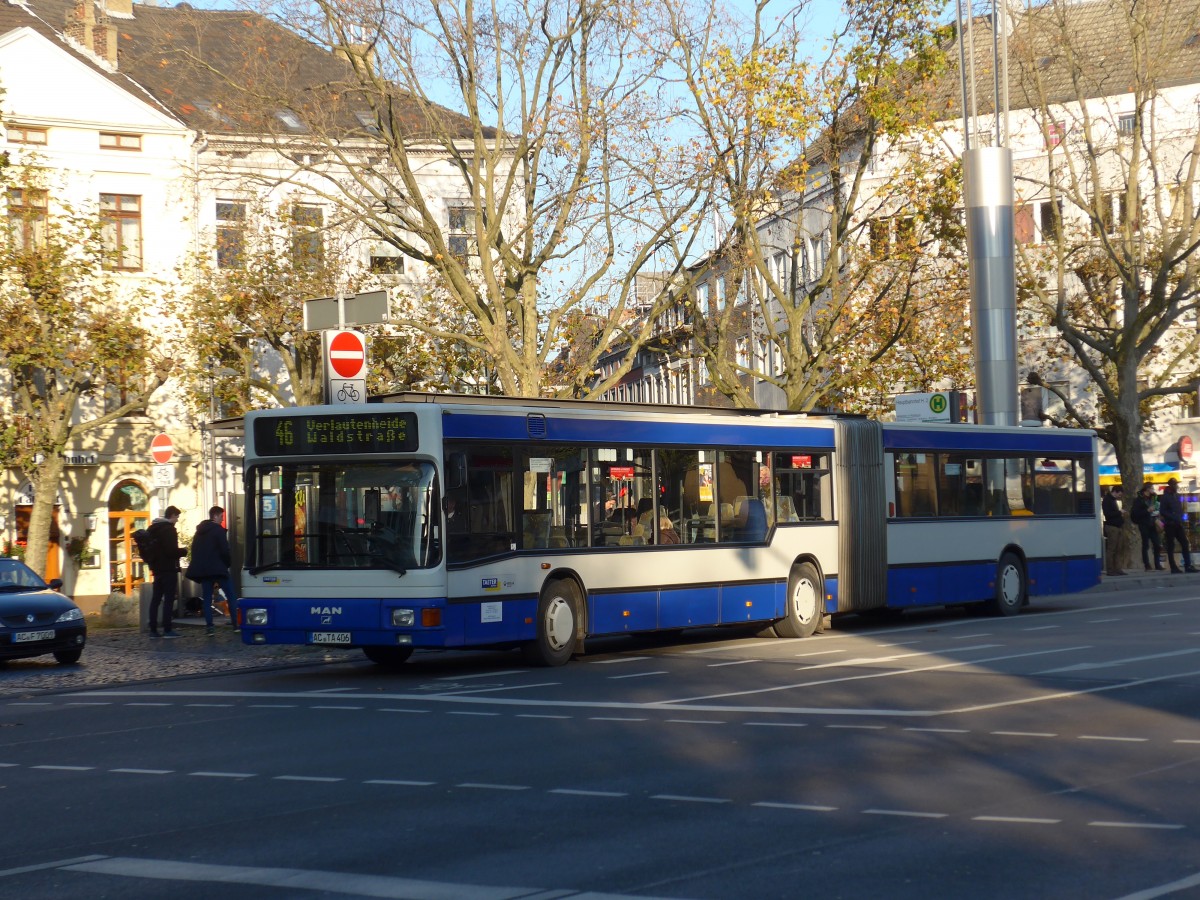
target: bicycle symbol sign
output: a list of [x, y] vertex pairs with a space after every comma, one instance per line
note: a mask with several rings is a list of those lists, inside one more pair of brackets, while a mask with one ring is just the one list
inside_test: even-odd
[[366, 402], [366, 382], [362, 379], [335, 379], [329, 383], [327, 390], [327, 402], [337, 404], [361, 403]]
[[361, 393], [351, 381], [343, 384], [337, 393], [338, 400], [344, 402], [358, 402], [361, 398]]

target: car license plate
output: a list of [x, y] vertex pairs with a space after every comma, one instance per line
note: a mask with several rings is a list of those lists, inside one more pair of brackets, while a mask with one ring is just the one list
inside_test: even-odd
[[47, 640], [53, 640], [57, 634], [54, 630], [46, 630], [48, 631], [25, 632], [18, 632], [13, 635], [13, 642], [33, 642]]
[[351, 633], [347, 632], [316, 632], [311, 634], [311, 642], [315, 644], [345, 644], [347, 645], [351, 643]]

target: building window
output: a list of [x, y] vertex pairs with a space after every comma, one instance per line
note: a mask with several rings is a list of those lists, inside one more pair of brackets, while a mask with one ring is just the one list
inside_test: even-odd
[[1061, 200], [1053, 201], [1045, 200], [1037, 203], [1038, 217], [1038, 237], [1040, 243], [1057, 242], [1062, 233], [1062, 221], [1063, 205]]
[[448, 247], [450, 254], [462, 262], [477, 252], [474, 235], [470, 233], [471, 229], [470, 225], [474, 210], [470, 203], [450, 201], [448, 205]]
[[404, 273], [404, 258], [400, 253], [389, 246], [374, 247], [369, 258], [369, 271], [374, 274], [387, 275], [399, 275]]
[[110, 149], [128, 151], [142, 151], [142, 135], [105, 132], [101, 132], [99, 136], [99, 145], [101, 149]]
[[1137, 122], [1137, 117], [1136, 113], [1119, 115], [1118, 120], [1118, 133], [1127, 136], [1135, 134]]
[[47, 213], [47, 194], [46, 190], [16, 188], [8, 189], [8, 218], [15, 248], [21, 252], [27, 253], [45, 245]]
[[303, 271], [312, 271], [322, 266], [324, 250], [322, 229], [323, 225], [323, 210], [318, 206], [307, 204], [295, 204], [292, 209], [291, 242], [292, 263], [295, 269]]
[[119, 270], [138, 271], [142, 269], [142, 226], [140, 209], [141, 199], [140, 195], [101, 194], [100, 199], [103, 238], [106, 251], [111, 255], [108, 266]]
[[44, 146], [48, 143], [48, 130], [43, 127], [38, 127], [10, 124], [7, 127], [7, 138], [10, 143], [25, 144]]
[[218, 269], [239, 269], [245, 267], [245, 230], [247, 203], [239, 201], [220, 200], [216, 201], [216, 252]]

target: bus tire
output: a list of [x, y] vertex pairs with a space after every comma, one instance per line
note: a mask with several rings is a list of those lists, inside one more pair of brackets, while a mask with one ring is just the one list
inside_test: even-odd
[[997, 566], [994, 597], [987, 605], [988, 611], [995, 615], [1007, 617], [1017, 614], [1026, 601], [1027, 587], [1025, 570], [1019, 556], [1007, 550], [1001, 556]]
[[579, 593], [574, 583], [568, 580], [554, 580], [547, 583], [539, 599], [536, 617], [536, 637], [522, 645], [522, 654], [529, 665], [548, 667], [565, 665], [571, 658], [575, 649], [580, 606]]
[[365, 655], [369, 660], [378, 665], [389, 668], [399, 667], [411, 657], [414, 649], [410, 646], [406, 647], [398, 646], [367, 646], [362, 648]]
[[821, 629], [824, 621], [823, 592], [819, 574], [812, 564], [805, 562], [793, 567], [788, 580], [785, 616], [774, 623], [774, 629], [778, 636], [785, 638], [800, 638], [809, 637]]

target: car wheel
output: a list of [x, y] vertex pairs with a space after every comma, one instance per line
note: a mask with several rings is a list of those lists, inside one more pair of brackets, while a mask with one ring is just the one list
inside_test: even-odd
[[75, 664], [79, 662], [83, 651], [81, 648], [67, 650], [55, 651], [53, 655], [58, 663], [65, 665]]
[[995, 585], [995, 596], [988, 604], [988, 610], [997, 616], [1011, 616], [1017, 614], [1025, 603], [1027, 587], [1025, 571], [1020, 559], [1015, 554], [1006, 551], [1000, 558], [997, 567]]
[[536, 620], [537, 633], [535, 638], [522, 646], [522, 652], [528, 664], [538, 666], [560, 666], [569, 661], [575, 649], [579, 604], [578, 591], [573, 582], [565, 580], [548, 582], [539, 599]]
[[362, 648], [365, 655], [369, 660], [380, 666], [391, 668], [399, 667], [409, 659], [413, 652], [413, 647], [387, 646], [370, 646]]

